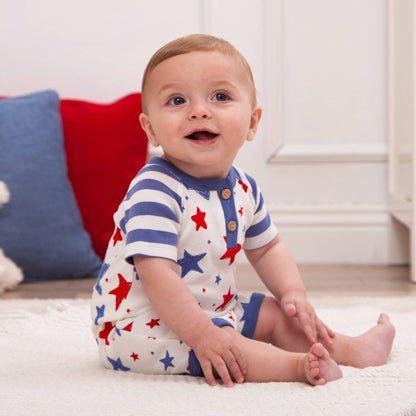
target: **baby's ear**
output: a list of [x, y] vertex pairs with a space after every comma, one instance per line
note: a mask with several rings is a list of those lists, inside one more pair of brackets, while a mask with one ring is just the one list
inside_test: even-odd
[[256, 106], [253, 110], [251, 115], [250, 126], [249, 131], [247, 137], [247, 141], [251, 141], [254, 139], [262, 114], [263, 110], [260, 106]]
[[140, 113], [139, 120], [141, 125], [147, 136], [150, 143], [155, 147], [159, 146], [159, 144], [156, 138], [156, 136], [153, 129], [148, 116], [144, 113]]

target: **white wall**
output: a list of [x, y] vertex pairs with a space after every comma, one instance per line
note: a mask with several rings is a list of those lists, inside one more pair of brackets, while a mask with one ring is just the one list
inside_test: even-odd
[[201, 25], [201, 7], [198, 1], [188, 0], [162, 1], [126, 0], [119, 2], [108, 0], [36, 0], [0, 0], [0, 45], [1, 59], [0, 84], [2, 93], [17, 94], [44, 88], [55, 88], [62, 96], [82, 98], [103, 101], [111, 101], [126, 93], [140, 90], [141, 73], [154, 50], [173, 38], [191, 32], [199, 30]]
[[391, 259], [389, 244], [389, 218], [386, 205], [387, 193], [386, 82], [387, 6], [385, 0], [205, 0], [125, 0], [118, 2], [107, 0], [38, 1], [0, 0], [0, 54], [1, 58], [0, 95], [15, 95], [46, 88], [55, 88], [62, 97], [73, 97], [99, 101], [111, 101], [140, 88], [141, 74], [152, 53], [169, 40], [188, 33], [205, 32], [222, 36], [234, 43], [245, 55], [252, 66], [260, 98], [265, 108], [264, 119], [256, 141], [245, 146], [236, 161], [257, 179], [267, 200], [273, 219], [281, 230], [281, 234], [299, 262], [318, 263], [386, 263], [406, 260], [400, 254]]

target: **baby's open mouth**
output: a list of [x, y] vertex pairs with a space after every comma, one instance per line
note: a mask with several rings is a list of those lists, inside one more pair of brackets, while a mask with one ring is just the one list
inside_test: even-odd
[[192, 140], [210, 140], [218, 136], [218, 134], [203, 130], [204, 131], [196, 131], [185, 137]]

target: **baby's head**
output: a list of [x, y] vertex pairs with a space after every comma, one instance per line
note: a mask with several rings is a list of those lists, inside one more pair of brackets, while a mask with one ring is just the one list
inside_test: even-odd
[[142, 91], [142, 102], [143, 112], [147, 113], [147, 83], [149, 75], [159, 64], [168, 59], [176, 56], [196, 51], [216, 51], [228, 56], [236, 58], [236, 62], [240, 63], [246, 73], [252, 89], [252, 102], [253, 108], [257, 105], [256, 90], [251, 69], [248, 63], [244, 57], [235, 47], [225, 40], [210, 35], [200, 34], [194, 34], [179, 38], [167, 44], [161, 48], [153, 55], [148, 64], [143, 75], [141, 93]]
[[246, 60], [234, 47], [227, 42], [212, 36], [202, 35], [190, 35], [174, 41], [161, 48], [151, 59], [144, 73], [142, 88], [142, 99], [143, 111], [140, 117], [140, 122], [152, 146], [161, 146], [163, 150], [163, 157], [179, 169], [191, 176], [208, 179], [224, 178], [228, 173], [239, 150], [245, 141], [250, 141], [254, 138], [262, 112], [256, 101], [256, 95], [252, 73]]

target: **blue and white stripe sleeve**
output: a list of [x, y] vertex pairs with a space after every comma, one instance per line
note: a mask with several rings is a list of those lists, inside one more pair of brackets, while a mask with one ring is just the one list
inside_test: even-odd
[[245, 235], [244, 249], [249, 250], [259, 248], [265, 246], [275, 238], [278, 232], [278, 230], [272, 222], [262, 195], [253, 178], [247, 175], [246, 176], [250, 183], [255, 205], [255, 210], [253, 220], [247, 229]]
[[126, 260], [132, 264], [134, 255], [142, 255], [156, 257], [161, 257], [177, 261], [177, 245], [181, 212], [181, 197], [173, 190], [178, 187], [175, 179], [162, 174], [153, 174], [150, 178], [149, 174], [143, 173], [134, 180], [123, 203], [124, 215], [120, 222], [120, 226], [126, 234]]

